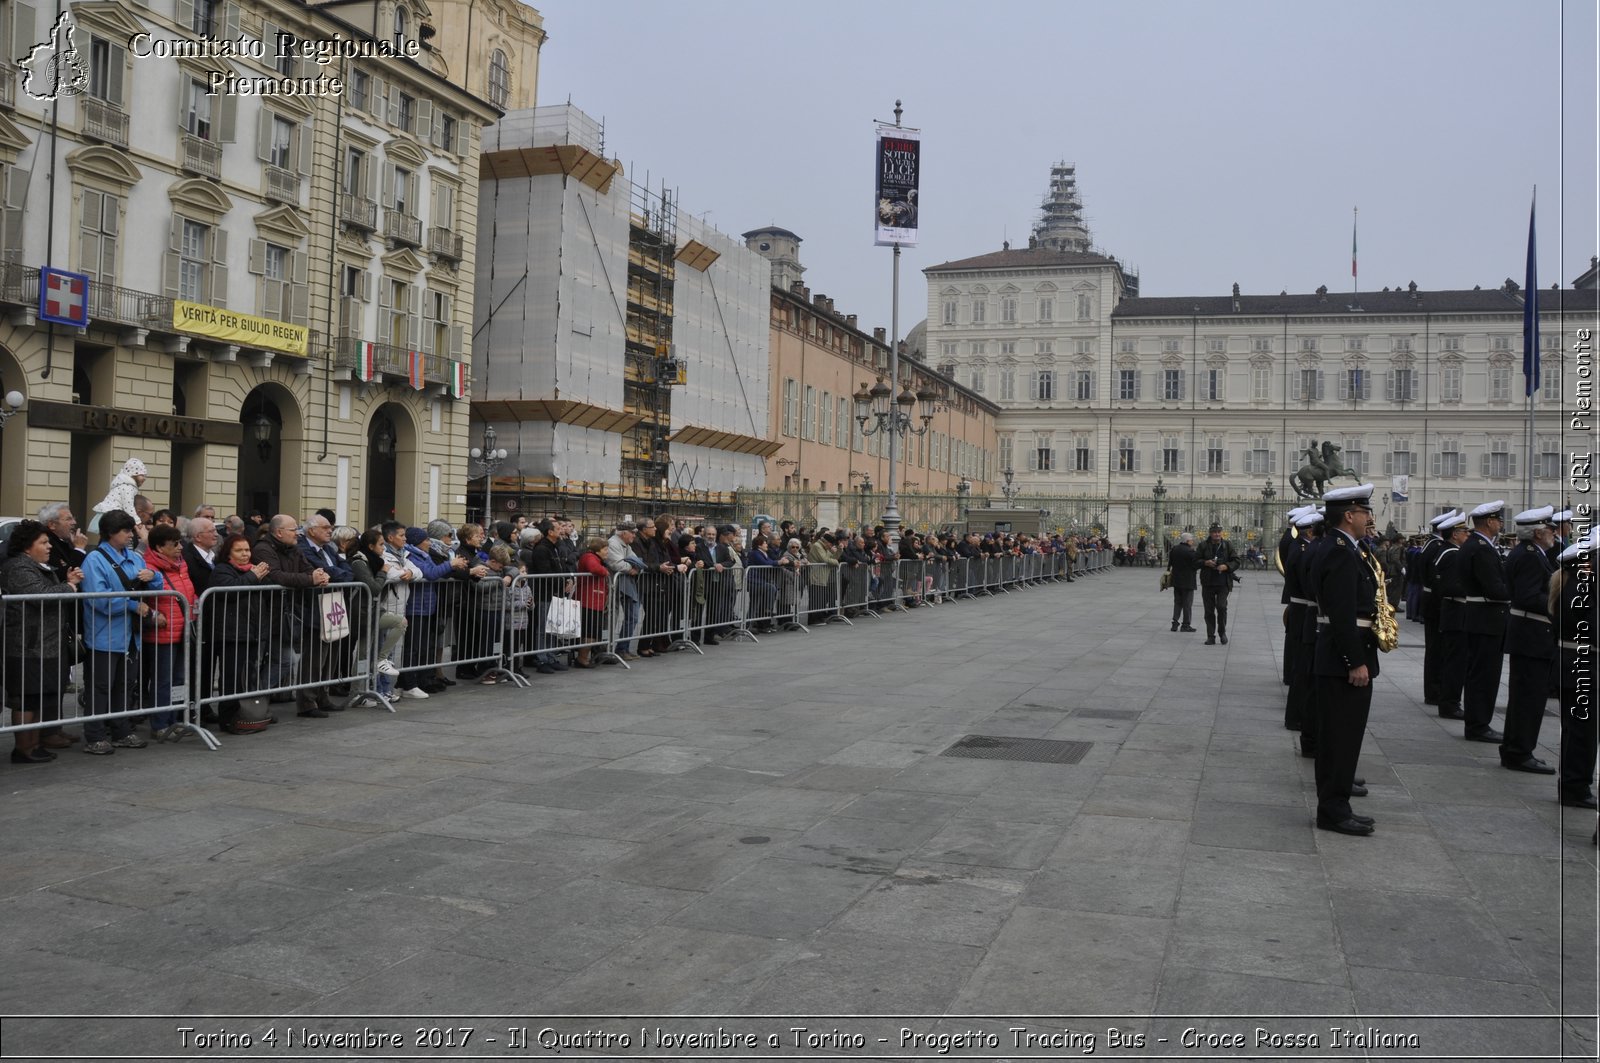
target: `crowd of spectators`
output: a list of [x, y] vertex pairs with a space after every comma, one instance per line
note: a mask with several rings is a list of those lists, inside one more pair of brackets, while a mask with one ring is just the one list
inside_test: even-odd
[[[0, 595], [47, 597], [7, 602], [3, 617], [4, 693], [13, 723], [50, 725], [16, 732], [14, 763], [43, 763], [81, 740], [61, 727], [63, 699], [77, 694], [84, 752], [105, 755], [157, 741], [175, 741], [190, 732], [174, 702], [202, 704], [205, 723], [235, 735], [260, 734], [276, 722], [276, 703], [314, 720], [345, 709], [365, 672], [358, 662], [374, 661], [372, 686], [383, 699], [426, 699], [460, 683], [492, 684], [662, 655], [681, 637], [711, 647], [741, 628], [763, 633], [872, 609], [899, 611], [959, 594], [965, 577], [950, 578], [958, 561], [1065, 554], [1067, 579], [1080, 551], [1103, 546], [1077, 537], [908, 531], [892, 546], [886, 529], [826, 529], [762, 520], [749, 530], [732, 525], [693, 525], [667, 515], [616, 524], [610, 535], [581, 539], [573, 522], [560, 514], [493, 525], [385, 522], [364, 531], [341, 525], [329, 509], [307, 516], [218, 515], [208, 504], [187, 517], [154, 507], [143, 493], [144, 467], [133, 458], [91, 518], [99, 541], [92, 547], [66, 503], [48, 505], [0, 545]], [[556, 597], [573, 599], [582, 618], [563, 636], [546, 624]]]

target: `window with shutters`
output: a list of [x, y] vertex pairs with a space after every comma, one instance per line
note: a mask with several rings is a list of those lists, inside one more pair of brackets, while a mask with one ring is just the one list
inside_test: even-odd
[[455, 355], [451, 340], [453, 303], [452, 297], [448, 293], [431, 290], [428, 294], [427, 328], [431, 336], [431, 351], [438, 355], [448, 357]]
[[1118, 340], [1118, 353], [1123, 354], [1134, 354], [1136, 351], [1136, 341], [1129, 339]]
[[1393, 337], [1391, 341], [1391, 351], [1396, 353], [1409, 352], [1413, 351], [1413, 342], [1411, 337]]
[[984, 392], [984, 379], [987, 371], [982, 367], [974, 366], [969, 369], [969, 389], [980, 394]]
[[1256, 475], [1269, 475], [1276, 471], [1276, 453], [1272, 448], [1270, 435], [1251, 435], [1249, 442], [1249, 448], [1246, 452], [1244, 473]]
[[207, 301], [207, 277], [211, 263], [210, 245], [211, 227], [184, 218], [181, 222], [181, 240], [179, 250], [179, 275], [178, 280], [179, 298], [186, 301], [203, 303]]
[[1508, 366], [1491, 366], [1489, 374], [1490, 378], [1489, 401], [1499, 403], [1509, 402], [1511, 395], [1512, 369]]
[[826, 445], [831, 445], [833, 434], [833, 416], [834, 406], [831, 392], [822, 391], [819, 401], [819, 424], [818, 441]]
[[1124, 436], [1118, 438], [1118, 471], [1125, 473], [1137, 472], [1139, 464], [1137, 451], [1134, 438], [1130, 436]]
[[1541, 390], [1540, 395], [1544, 401], [1558, 401], [1562, 398], [1561, 387], [1561, 366], [1551, 364], [1547, 361], [1542, 361], [1540, 377]]
[[111, 285], [116, 283], [116, 255], [120, 224], [121, 201], [117, 196], [86, 188], [82, 194], [78, 270], [88, 276], [93, 284]]
[[946, 342], [941, 344], [941, 351], [947, 363], [952, 364], [957, 354], [957, 344], [953, 342]]
[[508, 106], [510, 91], [510, 74], [507, 54], [502, 50], [496, 48], [491, 57], [488, 75], [488, 97], [491, 103], [498, 108], [504, 109]]
[[863, 431], [863, 426], [859, 420], [852, 419], [850, 423], [851, 441], [851, 449], [858, 454], [864, 451], [866, 438]]
[[1322, 372], [1316, 369], [1307, 368], [1299, 370], [1299, 390], [1298, 397], [1301, 401], [1310, 402], [1322, 399]]
[[1076, 295], [1077, 319], [1081, 321], [1093, 320], [1093, 297], [1086, 293]]
[[1357, 336], [1345, 337], [1344, 345], [1347, 352], [1360, 352], [1364, 351], [1364, 338]]
[[1035, 398], [1040, 401], [1052, 401], [1055, 397], [1056, 374], [1054, 370], [1040, 370], [1035, 373]]
[[1496, 336], [1491, 338], [1490, 347], [1490, 351], [1505, 352], [1509, 352], [1511, 348], [1510, 338], [1506, 336]]
[[1205, 462], [1205, 471], [1209, 474], [1220, 474], [1228, 471], [1227, 452], [1224, 445], [1224, 439], [1220, 436], [1209, 436], [1206, 441]]
[[365, 286], [363, 282], [363, 272], [358, 266], [346, 265], [342, 267], [340, 278], [340, 293], [342, 297], [360, 300], [365, 300]]
[[399, 92], [398, 97], [397, 116], [398, 114], [397, 124], [400, 129], [409, 132], [413, 131], [416, 117], [416, 99], [405, 92]]
[[998, 437], [999, 468], [1008, 470], [1013, 469], [1013, 437], [1009, 435], [1002, 435]]
[[1459, 440], [1447, 438], [1441, 440], [1439, 450], [1435, 455], [1435, 474], [1442, 477], [1459, 477], [1465, 475], [1466, 469], [1465, 455], [1461, 452]]
[[1201, 384], [1202, 393], [1200, 397], [1204, 401], [1214, 403], [1224, 401], [1224, 383], [1226, 374], [1224, 369], [1214, 367], [1203, 370]]
[[[1037, 304], [1037, 320], [1041, 323], [1053, 323], [1053, 298], [1040, 297]], [[1012, 316], [1006, 320], [1015, 321], [1015, 299], [1009, 299], [1012, 309]]]
[[448, 153], [455, 153], [457, 143], [457, 121], [453, 116], [447, 114], [439, 116], [437, 143], [441, 150]]
[[999, 400], [1004, 401], [1015, 401], [1016, 391], [1016, 369], [1009, 367], [1002, 367], [999, 371]]
[[396, 5], [394, 13], [392, 41], [395, 51], [401, 54], [405, 54], [408, 29], [408, 11], [404, 6]]
[[203, 81], [190, 80], [187, 87], [187, 105], [185, 111], [184, 129], [191, 135], [206, 142], [212, 140], [212, 97]]
[[793, 379], [786, 379], [784, 383], [783, 418], [782, 423], [784, 435], [792, 437], [798, 434], [799, 426], [799, 397], [798, 382]]
[[973, 324], [981, 324], [986, 322], [986, 299], [979, 297], [975, 297], [972, 306], [972, 316], [971, 320]]
[[1036, 355], [1053, 355], [1053, 340], [1037, 340], [1035, 343], [1035, 351]]
[[298, 43], [294, 35], [281, 30], [276, 45], [277, 51], [273, 58], [273, 66], [282, 77], [295, 77], [297, 73], [297, 50]]
[[1003, 357], [1016, 355], [1016, 341], [1001, 341], [999, 345], [999, 354]]
[[270, 138], [267, 161], [271, 165], [287, 170], [295, 169], [295, 144], [298, 131], [296, 125], [286, 118], [274, 116], [270, 118]]
[[1033, 459], [1030, 463], [1030, 469], [1043, 472], [1050, 472], [1055, 470], [1055, 452], [1053, 448], [1053, 437], [1051, 433], [1036, 433]]
[[1536, 478], [1545, 479], [1559, 479], [1563, 473], [1560, 439], [1540, 437], [1537, 441], [1537, 450], [1534, 473]]
[[1170, 338], [1162, 341], [1162, 353], [1171, 354], [1181, 353], [1182, 348], [1180, 339]]
[[356, 68], [351, 77], [349, 98], [352, 109], [368, 114], [370, 110], [371, 86], [371, 77], [366, 71]]
[[1183, 454], [1179, 437], [1170, 435], [1162, 437], [1161, 452], [1162, 472], [1173, 473], [1182, 471], [1183, 461]]
[[1074, 438], [1074, 472], [1094, 472], [1093, 452], [1091, 448], [1090, 436], [1077, 434]]
[[1440, 350], [1447, 352], [1459, 352], [1461, 349], [1461, 337], [1457, 336], [1442, 336], [1440, 343]]
[[1416, 378], [1415, 371], [1410, 368], [1397, 368], [1391, 370], [1389, 376], [1389, 397], [1392, 401], [1401, 402], [1407, 402], [1416, 401]]
[[1207, 351], [1211, 354], [1226, 354], [1227, 340], [1220, 338], [1212, 338], [1207, 341]]
[[986, 355], [986, 342], [972, 342], [969, 346], [971, 355], [975, 357], [982, 357]]
[[1137, 369], [1118, 369], [1118, 398], [1122, 401], [1135, 401], [1139, 399], [1139, 375]]
[[89, 70], [88, 93], [92, 98], [120, 107], [124, 104], [122, 96], [122, 80], [124, 61], [124, 50], [102, 37], [91, 35], [89, 50]]
[[1081, 402], [1088, 402], [1094, 399], [1093, 370], [1075, 370], [1073, 376], [1073, 400]]
[[804, 387], [804, 402], [803, 417], [801, 429], [801, 438], [805, 440], [815, 439], [816, 431], [817, 405], [817, 394], [815, 388], [809, 385]]
[[957, 323], [957, 309], [958, 305], [956, 300], [948, 299], [943, 302], [942, 309], [942, 322], [947, 325], [952, 325]]
[[1177, 369], [1164, 369], [1163, 374], [1163, 401], [1172, 402], [1184, 400], [1184, 371]]
[[837, 399], [834, 445], [842, 449], [847, 448], [849, 444], [849, 429], [850, 425], [849, 400], [843, 396]]
[[1495, 439], [1490, 442], [1489, 453], [1484, 456], [1483, 465], [1483, 474], [1488, 478], [1494, 480], [1507, 480], [1515, 476], [1515, 464], [1509, 442], [1504, 439]]
[[1271, 353], [1273, 350], [1273, 344], [1271, 338], [1260, 337], [1253, 339], [1252, 346], [1252, 351], [1258, 353]]
[[1074, 339], [1074, 355], [1092, 355], [1094, 352], [1094, 340], [1085, 338]]
[[195, 33], [204, 37], [212, 36], [219, 27], [217, 17], [220, 6], [219, 0], [193, 0], [190, 29]]
[[1346, 368], [1340, 378], [1341, 399], [1351, 401], [1362, 401], [1370, 399], [1370, 375], [1365, 368]]
[[1413, 453], [1411, 439], [1404, 437], [1391, 438], [1390, 447], [1385, 460], [1385, 473], [1393, 475], [1411, 475], [1417, 471], [1417, 464]]
[[366, 172], [369, 163], [366, 153], [351, 146], [346, 151], [344, 174], [344, 191], [347, 196], [364, 197]]
[[1270, 367], [1262, 366], [1254, 366], [1251, 371], [1252, 393], [1252, 400], [1258, 402], [1269, 401], [1271, 397], [1271, 383], [1272, 371]]
[[1363, 436], [1346, 436], [1342, 441], [1342, 449], [1341, 459], [1346, 467], [1359, 477], [1366, 477], [1368, 470], [1367, 454], [1365, 450]]
[[1300, 338], [1300, 351], [1304, 353], [1316, 353], [1319, 348], [1319, 343], [1317, 339], [1308, 337]]
[[400, 280], [386, 279], [387, 290], [389, 294], [386, 320], [388, 325], [387, 342], [399, 348], [408, 348], [410, 340], [409, 319], [411, 314], [410, 299], [411, 287]]
[[1462, 396], [1463, 369], [1459, 366], [1446, 366], [1441, 369], [1441, 377], [1440, 402], [1460, 403]]
[[391, 208], [399, 213], [409, 217], [414, 216], [416, 207], [415, 198], [416, 183], [415, 176], [412, 172], [404, 168], [395, 166], [393, 172]]
[[268, 280], [281, 282], [288, 279], [289, 259], [290, 249], [279, 245], [268, 243], [265, 247], [262, 275]]

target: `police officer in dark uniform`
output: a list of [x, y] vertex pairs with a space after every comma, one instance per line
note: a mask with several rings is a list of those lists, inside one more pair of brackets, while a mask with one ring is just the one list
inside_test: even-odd
[[1552, 506], [1523, 511], [1515, 516], [1518, 542], [1506, 560], [1505, 569], [1511, 597], [1504, 648], [1509, 660], [1509, 684], [1503, 738], [1500, 748], [1501, 765], [1507, 769], [1540, 774], [1555, 774], [1555, 768], [1534, 756], [1548, 693], [1552, 660], [1556, 648], [1548, 610], [1550, 578], [1556, 570], [1546, 552], [1553, 540]]
[[1315, 552], [1308, 580], [1318, 604], [1318, 630], [1313, 666], [1317, 724], [1316, 778], [1318, 795], [1317, 828], [1362, 837], [1373, 833], [1373, 819], [1355, 814], [1349, 803], [1370, 706], [1373, 680], [1379, 675], [1377, 642], [1371, 626], [1377, 611], [1377, 578], [1370, 558], [1359, 540], [1371, 532], [1370, 484], [1330, 491], [1325, 494], [1328, 545]]
[[1600, 533], [1591, 532], [1589, 537], [1570, 546], [1558, 556], [1561, 567], [1551, 591], [1558, 650], [1561, 691], [1560, 803], [1570, 807], [1597, 809], [1597, 802], [1593, 787], [1597, 757], [1597, 720], [1600, 714], [1595, 705], [1593, 679], [1596, 648], [1595, 615], [1595, 566], [1599, 560]]
[[1465, 738], [1470, 741], [1500, 743], [1504, 736], [1492, 727], [1494, 709], [1502, 670], [1502, 651], [1511, 594], [1496, 541], [1503, 525], [1505, 502], [1498, 500], [1478, 506], [1469, 515], [1474, 529], [1460, 549], [1457, 570], [1458, 593], [1452, 597], [1461, 606], [1460, 621], [1466, 647], [1463, 704]]
[[1431, 518], [1432, 536], [1416, 560], [1421, 577], [1422, 591], [1420, 608], [1424, 627], [1423, 691], [1425, 704], [1440, 706], [1440, 675], [1444, 652], [1444, 641], [1439, 635], [1439, 615], [1440, 595], [1434, 590], [1431, 575], [1439, 556], [1449, 545], [1440, 526], [1442, 522], [1457, 515], [1455, 509]]
[[1312, 660], [1315, 623], [1310, 624], [1313, 636], [1309, 641], [1305, 638], [1307, 611], [1315, 609], [1315, 604], [1303, 587], [1302, 556], [1316, 540], [1316, 532], [1324, 517], [1313, 507], [1304, 507], [1292, 511], [1293, 525], [1299, 534], [1292, 540], [1284, 558], [1284, 578], [1285, 670], [1289, 678], [1289, 689], [1285, 701], [1284, 725], [1287, 730], [1306, 732], [1305, 719], [1311, 698]]
[[1459, 598], [1460, 548], [1470, 534], [1466, 514], [1458, 513], [1440, 522], [1439, 529], [1444, 533], [1446, 545], [1435, 560], [1429, 574], [1433, 591], [1431, 595], [1438, 617], [1438, 629], [1441, 645], [1438, 657], [1438, 716], [1447, 719], [1465, 719], [1461, 705], [1466, 666], [1466, 640], [1462, 615], [1464, 607]]
[[1552, 514], [1550, 521], [1554, 530], [1554, 542], [1546, 551], [1553, 565], [1559, 567], [1561, 563], [1560, 557], [1572, 543], [1572, 528], [1573, 512], [1569, 508]]
[[[1296, 519], [1309, 509], [1314, 510], [1315, 506], [1301, 506], [1290, 510], [1287, 515], [1287, 522], [1276, 548], [1278, 568], [1285, 576], [1285, 583], [1280, 602], [1287, 607], [1290, 603], [1289, 572], [1292, 557], [1299, 554], [1302, 543], [1296, 533]], [[1282, 680], [1286, 687], [1292, 684], [1292, 662], [1291, 655], [1297, 645], [1297, 632], [1288, 622], [1286, 609]]]

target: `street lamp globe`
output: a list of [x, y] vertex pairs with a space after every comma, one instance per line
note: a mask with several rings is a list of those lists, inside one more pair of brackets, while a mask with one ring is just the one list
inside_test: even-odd
[[6, 406], [12, 410], [17, 410], [23, 405], [24, 397], [19, 391], [13, 390], [5, 394], [4, 399]]

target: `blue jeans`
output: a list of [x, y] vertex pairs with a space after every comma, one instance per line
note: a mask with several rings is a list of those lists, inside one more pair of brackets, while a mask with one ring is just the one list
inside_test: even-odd
[[617, 648], [618, 653], [630, 653], [635, 651], [630, 642], [639, 625], [641, 610], [640, 602], [630, 598], [623, 598], [623, 621], [618, 639]]
[[[170, 705], [173, 686], [180, 677], [175, 675], [176, 669], [182, 665], [181, 643], [163, 644], [145, 643], [139, 656], [143, 666], [143, 682], [146, 704], [161, 707]], [[176, 720], [180, 713], [168, 709], [151, 713], [148, 718], [150, 728], [154, 731], [170, 727]]]

